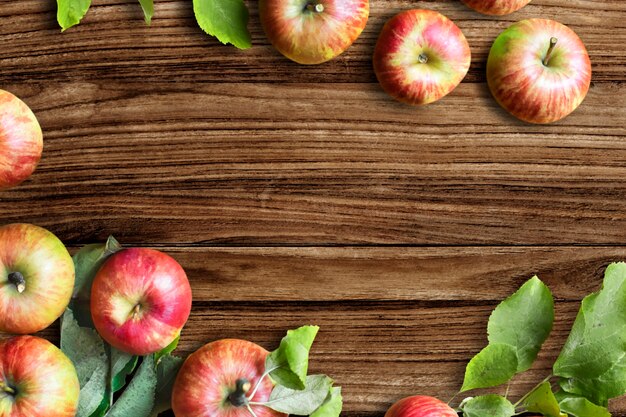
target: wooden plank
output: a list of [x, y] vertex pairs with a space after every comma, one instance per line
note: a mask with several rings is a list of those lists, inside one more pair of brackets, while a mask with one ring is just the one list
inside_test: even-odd
[[572, 116], [552, 126], [529, 126], [513, 120], [490, 98], [484, 84], [464, 84], [439, 103], [419, 110], [390, 101], [376, 84], [309, 85], [305, 84], [201, 84], [181, 83], [143, 84], [107, 83], [21, 84], [8, 87], [31, 105], [41, 120], [47, 144], [39, 171], [25, 185], [3, 193], [2, 219], [6, 222], [26, 221], [49, 227], [68, 244], [102, 240], [110, 233], [129, 243], [192, 243], [252, 245], [401, 244], [618, 244], [626, 241], [626, 125], [617, 121], [626, 120], [626, 87], [621, 84], [595, 84], [583, 106]]
[[257, 2], [249, 1], [251, 12], [250, 28], [254, 46], [251, 50], [240, 52], [207, 36], [197, 27], [189, 1], [160, 1], [155, 3], [156, 15], [151, 28], [145, 27], [140, 8], [135, 0], [104, 0], [95, 2], [82, 24], [61, 34], [55, 20], [55, 3], [47, 0], [24, 0], [13, 2], [4, 0], [0, 12], [3, 24], [0, 29], [0, 84], [37, 80], [135, 80], [147, 83], [170, 80], [183, 80], [223, 82], [297, 82], [320, 83], [345, 82], [375, 82], [375, 77], [371, 67], [371, 56], [379, 31], [386, 20], [400, 10], [418, 7], [425, 7], [440, 11], [456, 21], [470, 41], [473, 53], [473, 62], [467, 82], [483, 82], [485, 62], [491, 44], [499, 32], [514, 21], [534, 17], [553, 18], [569, 25], [581, 35], [592, 56], [595, 81], [625, 81], [622, 64], [626, 59], [626, 32], [621, 29], [626, 16], [626, 4], [621, 0], [536, 0], [518, 13], [500, 18], [486, 17], [472, 11], [456, 0], [422, 2], [381, 0], [372, 1], [370, 22], [364, 32], [351, 49], [338, 59], [325, 65], [305, 67], [290, 63], [270, 47], [259, 24]]

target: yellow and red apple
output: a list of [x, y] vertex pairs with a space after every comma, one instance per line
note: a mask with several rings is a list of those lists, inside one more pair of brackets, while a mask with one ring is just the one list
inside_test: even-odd
[[119, 350], [136, 355], [147, 355], [158, 351], [166, 347], [178, 337], [190, 314], [192, 299], [191, 287], [183, 269], [173, 258], [159, 251], [143, 248], [131, 248], [117, 252], [108, 259], [95, 276], [91, 291], [91, 313], [95, 327], [104, 340]]
[[529, 19], [515, 23], [499, 35], [492, 46], [487, 63], [487, 78], [489, 87], [493, 95], [500, 105], [514, 116], [526, 122], [542, 124], [558, 121], [573, 112], [583, 101], [589, 89], [591, 80], [591, 65], [588, 53], [582, 41], [571, 29], [556, 21], [545, 19]]
[[389, 408], [384, 417], [458, 417], [457, 412], [445, 403], [435, 398], [427, 396], [411, 396], [398, 401]]
[[0, 190], [16, 186], [28, 178], [34, 171], [41, 157], [43, 146], [42, 130], [35, 116], [29, 107], [21, 100], [14, 95], [4, 90], [0, 90]]
[[471, 8], [481, 13], [488, 15], [504, 15], [512, 13], [522, 8], [531, 2], [531, 0], [461, 0]]
[[435, 11], [414, 9], [401, 12], [389, 20], [384, 26], [377, 42], [373, 60], [375, 73], [383, 89], [391, 96], [399, 101], [413, 105], [424, 105], [438, 100], [451, 92], [463, 80], [469, 69], [471, 60], [471, 52], [467, 40], [459, 28], [447, 17]]
[[345, 51], [359, 36], [365, 27], [369, 16], [369, 0], [259, 0], [259, 11], [261, 22], [267, 36], [276, 49], [289, 59], [301, 64], [318, 64], [331, 60]]
[[71, 298], [75, 279], [74, 264], [70, 255], [64, 245], [55, 235], [43, 228], [29, 224], [10, 224], [0, 228], [0, 331], [17, 334], [29, 334], [42, 330], [51, 324], [63, 313]]
[[172, 407], [176, 417], [195, 417], [199, 416], [220, 417], [252, 417], [247, 407], [252, 409], [256, 417], [286, 417], [286, 415], [259, 404], [267, 402], [274, 386], [270, 378], [264, 375], [266, 359], [269, 353], [264, 348], [251, 342], [237, 339], [224, 339], [209, 343], [188, 357], [178, 374], [172, 391]]
[[32, 417], [36, 416], [55, 417], [74, 417], [77, 410], [80, 389], [77, 374], [72, 363], [63, 352], [46, 340], [32, 336], [19, 336], [0, 342], [0, 416], [7, 417]]

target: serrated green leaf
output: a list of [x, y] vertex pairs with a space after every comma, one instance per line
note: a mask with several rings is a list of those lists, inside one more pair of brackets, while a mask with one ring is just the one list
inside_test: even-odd
[[559, 402], [559, 405], [562, 411], [568, 415], [575, 417], [611, 417], [611, 415], [607, 408], [596, 405], [582, 397], [572, 396], [561, 391], [556, 393], [556, 396]]
[[105, 244], [94, 244], [88, 245], [80, 249], [73, 257], [75, 268], [75, 281], [72, 299], [69, 306], [73, 311], [76, 319], [80, 326], [93, 328], [90, 310], [90, 299], [93, 280], [98, 271], [104, 262], [113, 254], [122, 249], [120, 244], [111, 235]]
[[572, 393], [585, 395], [590, 400], [600, 404], [606, 404], [608, 399], [626, 394], [626, 263], [615, 263], [607, 266], [602, 290], [586, 297], [583, 301], [569, 337], [554, 366], [554, 374], [563, 378], [562, 388]]
[[501, 303], [493, 312], [489, 320], [488, 331], [490, 344], [507, 344], [515, 348], [518, 361], [517, 373], [528, 370], [536, 358], [542, 345], [548, 337], [552, 329], [554, 318], [554, 303], [552, 295], [548, 287], [535, 276], [524, 284], [519, 290]]
[[463, 402], [461, 408], [465, 417], [510, 417], [515, 415], [515, 407], [505, 398], [494, 394], [475, 397]]
[[151, 24], [151, 21], [154, 14], [154, 5], [153, 0], [139, 0], [139, 2], [141, 6], [144, 13], [144, 16], [146, 24], [149, 25]]
[[155, 417], [160, 413], [169, 410], [171, 407], [171, 395], [176, 377], [184, 361], [182, 358], [168, 355], [162, 357], [157, 366], [157, 385], [155, 397], [155, 404], [150, 417]]
[[265, 364], [266, 372], [270, 372], [271, 378], [279, 384], [289, 388], [300, 390], [304, 389], [308, 369], [309, 353], [310, 349], [319, 329], [319, 326], [303, 326], [297, 329], [288, 331], [286, 336], [281, 341], [279, 348], [271, 353], [267, 358]]
[[517, 363], [517, 356], [515, 348], [506, 344], [490, 344], [474, 357], [468, 364], [466, 368], [464, 383], [461, 391], [467, 391], [472, 389], [493, 387], [504, 383], [510, 380], [515, 374], [518, 368]]
[[341, 387], [333, 387], [329, 393], [326, 399], [322, 405], [315, 411], [309, 417], [339, 417], [342, 410], [343, 402], [341, 391]]
[[151, 355], [144, 358], [136, 373], [117, 401], [113, 405], [109, 411], [107, 417], [149, 416], [154, 406], [155, 400], [155, 393], [157, 382], [154, 357]]
[[68, 308], [63, 315], [61, 323], [61, 349], [74, 364], [81, 387], [76, 417], [89, 417], [96, 412], [106, 397], [108, 369], [108, 360], [102, 339], [93, 329], [80, 327], [74, 318], [72, 310]]
[[313, 375], [306, 378], [306, 388], [302, 390], [295, 390], [279, 385], [275, 386], [268, 401], [262, 404], [278, 412], [303, 416], [308, 416], [317, 410], [323, 404], [331, 389], [332, 385], [332, 379], [325, 375]]
[[155, 363], [159, 364], [160, 360], [165, 356], [170, 355], [177, 347], [180, 340], [180, 335], [169, 344], [169, 345], [160, 351], [156, 352], [155, 355]]
[[119, 350], [115, 348], [111, 347], [111, 380], [110, 385], [113, 392], [114, 393], [118, 391], [126, 385], [126, 377], [131, 374], [135, 368], [138, 362], [138, 357]]
[[196, 19], [201, 29], [211, 36], [215, 36], [218, 40], [225, 44], [230, 43], [240, 49], [246, 49], [251, 47], [251, 38], [247, 28], [249, 13], [247, 8], [243, 0], [193, 0], [193, 6]]
[[529, 412], [534, 412], [539, 413], [546, 417], [567, 417], [566, 415], [562, 414], [557, 400], [553, 392], [552, 391], [550, 383], [546, 381], [538, 386], [525, 397], [521, 404]]
[[91, 4], [91, 0], [57, 0], [57, 20], [63, 31], [79, 23], [87, 12]]

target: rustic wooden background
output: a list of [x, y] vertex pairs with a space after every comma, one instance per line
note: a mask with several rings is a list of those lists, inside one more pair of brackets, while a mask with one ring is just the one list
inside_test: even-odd
[[[317, 67], [301, 67], [284, 59], [269, 46], [261, 30], [255, 1], [250, 1], [253, 48], [244, 52], [218, 43], [196, 27], [190, 1], [158, 0], [152, 28], [145, 27], [139, 5], [133, 0], [96, 0], [82, 24], [61, 34], [55, 22], [54, 0], [0, 0], [0, 87], [21, 96], [35, 111], [45, 132], [45, 154], [37, 172], [26, 184], [0, 195], [1, 222], [30, 222], [49, 228], [73, 248], [114, 235], [124, 244], [157, 247], [173, 255], [187, 270], [194, 292], [194, 308], [178, 350], [182, 356], [217, 338], [238, 336], [273, 349], [287, 329], [311, 322], [322, 326], [312, 357], [312, 370], [330, 373], [344, 389], [346, 417], [380, 417], [394, 400], [418, 392], [448, 400], [460, 387], [466, 361], [486, 344], [486, 321], [492, 308], [536, 272], [549, 285], [557, 298], [558, 322], [535, 368], [512, 384], [513, 399], [547, 375], [584, 295], [599, 288], [606, 264], [626, 258], [626, 5], [623, 0], [536, 0], [517, 14], [495, 19], [474, 13], [457, 1], [372, 0], [370, 23], [352, 48], [337, 60]], [[529, 17], [555, 18], [576, 30], [587, 45], [593, 62], [593, 83], [586, 102], [570, 117], [552, 126], [527, 126], [508, 116], [491, 98], [485, 83], [485, 62], [491, 42], [509, 23]], [[377, 35], [385, 20], [401, 10], [416, 7], [436, 9], [456, 21], [468, 37], [473, 53], [472, 67], [464, 83], [441, 102], [417, 110], [392, 101], [378, 88], [370, 61]], [[615, 416], [626, 416], [626, 400], [612, 403]], [[57, 341], [55, 326], [43, 334]]]

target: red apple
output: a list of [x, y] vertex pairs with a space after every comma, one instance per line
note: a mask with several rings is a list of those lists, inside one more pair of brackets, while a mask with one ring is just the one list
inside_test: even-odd
[[34, 114], [26, 104], [14, 95], [4, 90], [0, 90], [0, 189], [6, 189], [17, 185], [29, 177], [34, 171], [41, 157], [43, 146], [42, 130]]
[[173, 258], [156, 250], [141, 248], [130, 248], [116, 253], [107, 260], [94, 278], [91, 295], [91, 311], [94, 324], [100, 334], [109, 344], [122, 351], [137, 355], [147, 355], [158, 351], [166, 347], [178, 337], [190, 314], [192, 298], [191, 289], [186, 275], [183, 269]]
[[[274, 386], [271, 379], [266, 377], [259, 381], [265, 370], [265, 360], [269, 353], [263, 348], [249, 341], [233, 339], [223, 339], [208, 344], [188, 357], [178, 374], [172, 391], [172, 407], [176, 417], [252, 417], [246, 406], [248, 402], [267, 402]], [[285, 417], [285, 415], [262, 405], [249, 405], [257, 417]], [[254, 392], [253, 398], [247, 397]]]
[[445, 403], [435, 398], [427, 396], [412, 396], [400, 400], [391, 406], [386, 413], [384, 417], [458, 417], [457, 412]]
[[300, 64], [318, 64], [331, 60], [345, 51], [359, 36], [365, 27], [369, 16], [369, 0], [259, 0], [259, 11], [261, 22], [267, 36], [276, 49], [288, 58]]
[[512, 13], [522, 8], [532, 1], [530, 0], [461, 0], [471, 8], [481, 13], [488, 15], [504, 15]]
[[516, 117], [529, 123], [551, 123], [566, 117], [582, 103], [589, 89], [591, 80], [591, 64], [586, 48], [578, 36], [569, 28], [553, 20], [541, 19], [530, 19], [515, 23], [499, 35], [492, 46], [487, 63], [487, 78], [490, 90], [500, 105]]
[[62, 351], [46, 340], [31, 336], [19, 336], [0, 342], [0, 417], [74, 417], [77, 409], [80, 388], [78, 378], [74, 366]]
[[373, 61], [376, 75], [383, 89], [391, 96], [399, 101], [413, 105], [424, 105], [440, 99], [452, 91], [463, 80], [469, 69], [471, 58], [471, 52], [465, 36], [453, 22], [438, 12], [427, 10], [407, 10], [396, 15], [385, 24], [376, 45]]
[[35, 333], [49, 326], [63, 313], [71, 298], [75, 279], [73, 261], [64, 245], [54, 234], [38, 226], [27, 224], [10, 224], [0, 227], [0, 331], [19, 334]]

